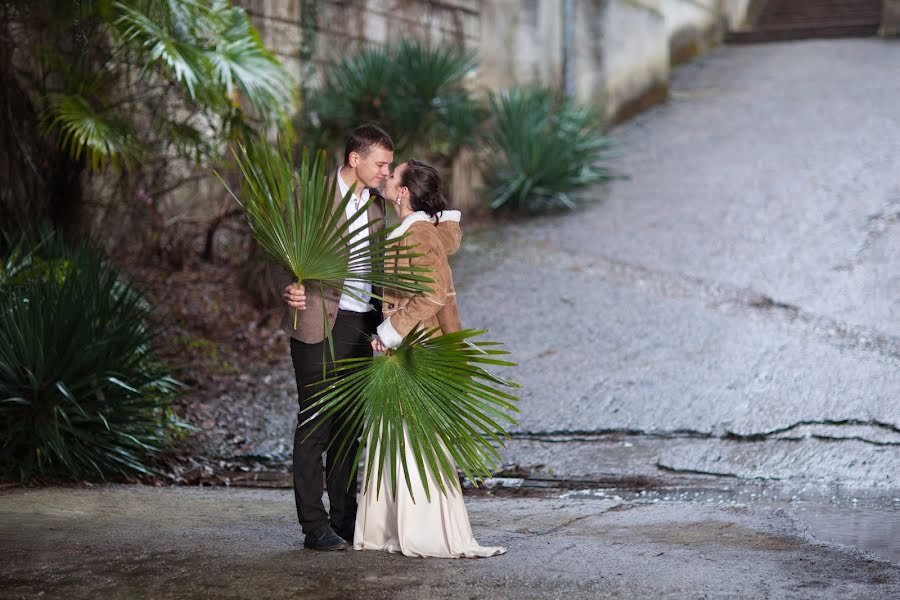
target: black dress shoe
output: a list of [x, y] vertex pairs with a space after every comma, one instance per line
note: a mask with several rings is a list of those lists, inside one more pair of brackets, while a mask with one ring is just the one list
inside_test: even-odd
[[304, 547], [310, 549], [321, 551], [334, 551], [347, 549], [349, 545], [347, 541], [335, 533], [330, 527], [318, 531], [307, 533], [304, 542]]
[[337, 529], [336, 531], [339, 536], [348, 542], [349, 545], [352, 545], [355, 532], [355, 525], [354, 527], [348, 528]]

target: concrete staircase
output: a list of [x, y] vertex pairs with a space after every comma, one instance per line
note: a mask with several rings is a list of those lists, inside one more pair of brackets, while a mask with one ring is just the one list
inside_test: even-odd
[[734, 43], [752, 43], [810, 38], [873, 36], [877, 34], [882, 14], [882, 0], [764, 0], [757, 6], [755, 19], [751, 17], [752, 24], [748, 29], [730, 32], [725, 40]]

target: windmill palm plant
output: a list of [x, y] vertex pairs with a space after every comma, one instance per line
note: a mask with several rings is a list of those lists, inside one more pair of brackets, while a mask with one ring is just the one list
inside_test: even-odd
[[[327, 175], [325, 150], [320, 150], [311, 163], [308, 148], [304, 149], [299, 172], [295, 172], [293, 156], [290, 146], [282, 142], [274, 149], [261, 139], [240, 145], [234, 156], [243, 178], [241, 196], [229, 191], [243, 209], [254, 238], [270, 257], [294, 276], [298, 284], [315, 282], [324, 288], [330, 288], [358, 299], [358, 293], [346, 282], [361, 281], [371, 283], [373, 287], [387, 287], [412, 292], [426, 292], [433, 280], [427, 276], [428, 269], [412, 266], [405, 270], [385, 269], [385, 260], [390, 242], [387, 238], [389, 230], [374, 231], [350, 243], [357, 230], [351, 230], [352, 224], [367, 211], [374, 198], [370, 199], [349, 218], [342, 219], [355, 188], [355, 183], [339, 203], [335, 203], [336, 179]], [[392, 258], [409, 259], [419, 256], [408, 246], [392, 246], [390, 250]]]
[[484, 168], [487, 191], [491, 208], [533, 213], [575, 206], [576, 195], [591, 185], [610, 179], [610, 172], [603, 164], [611, 144], [610, 139], [604, 135], [599, 116], [594, 110], [580, 106], [571, 99], [561, 98], [547, 88], [533, 87], [524, 89], [513, 89], [490, 97], [492, 116], [484, 137], [490, 158]]
[[[17, 226], [49, 218], [70, 232], [79, 232], [84, 225], [123, 214], [140, 215], [140, 203], [114, 202], [143, 188], [148, 198], [160, 199], [183, 183], [203, 176], [211, 163], [219, 163], [227, 143], [273, 127], [288, 130], [297, 95], [295, 83], [285, 67], [264, 46], [245, 9], [228, 0], [21, 0], [0, 3], [0, 16], [9, 34], [0, 38], [0, 51], [6, 59], [0, 66], [0, 74], [9, 100], [1, 114], [0, 143], [15, 150], [4, 163], [10, 184], [0, 195], [0, 220]], [[111, 183], [121, 189], [105, 194]], [[115, 232], [98, 224], [104, 235]]]
[[366, 122], [378, 123], [392, 132], [398, 153], [403, 154], [415, 149], [442, 161], [452, 158], [472, 136], [483, 116], [483, 110], [466, 85], [466, 77], [477, 64], [473, 55], [451, 47], [429, 46], [417, 41], [404, 40], [392, 48], [365, 47], [326, 68], [322, 89], [311, 95], [308, 106], [314, 129], [308, 132], [324, 145], [332, 145], [357, 123]]
[[[86, 17], [98, 23], [98, 37], [114, 42], [111, 58], [104, 69], [96, 71], [77, 63], [72, 72], [80, 76], [77, 88], [50, 94], [45, 116], [48, 131], [60, 133], [60, 144], [76, 160], [85, 152], [93, 168], [118, 159], [133, 159], [144, 150], [134, 122], [142, 113], [132, 114], [127, 109], [157, 98], [154, 91], [148, 90], [142, 95], [121, 97], [117, 83], [141, 86], [145, 80], [159, 84], [172, 80], [190, 103], [203, 108], [203, 119], [184, 120], [184, 116], [164, 112], [155, 124], [164, 136], [169, 128], [183, 134], [186, 127], [200, 133], [197, 127], [202, 120], [217, 134], [227, 139], [240, 133], [246, 118], [240, 111], [238, 91], [265, 124], [281, 121], [294, 101], [293, 83], [287, 71], [263, 45], [244, 10], [225, 1], [203, 2], [192, 0], [119, 0], [109, 3], [91, 3]], [[197, 142], [192, 149], [203, 147]]]
[[[383, 478], [387, 475], [392, 495], [396, 496], [401, 472], [408, 490], [415, 500], [410, 473], [417, 471], [429, 502], [432, 494], [426, 473], [430, 473], [443, 494], [447, 492], [447, 482], [458, 488], [457, 467], [473, 481], [489, 478], [502, 459], [495, 445], [502, 445], [508, 436], [500, 422], [515, 424], [516, 420], [507, 413], [517, 411], [517, 397], [497, 387], [520, 387], [485, 370], [482, 365], [510, 367], [516, 364], [497, 357], [509, 353], [499, 349], [496, 342], [468, 342], [485, 331], [467, 330], [431, 337], [437, 332], [419, 327], [408, 334], [400, 345], [385, 355], [338, 361], [326, 387], [315, 396], [316, 401], [303, 412], [310, 413], [307, 422], [327, 422], [327, 415], [342, 414], [344, 421], [343, 429], [333, 438], [331, 450], [337, 452], [335, 464], [343, 463], [356, 439], [366, 439], [369, 447], [364, 488], [375, 475], [376, 489], [380, 490]], [[354, 465], [358, 465], [364, 449], [361, 445], [356, 452]], [[409, 464], [407, 449], [414, 460]], [[353, 472], [348, 485], [356, 478]]]

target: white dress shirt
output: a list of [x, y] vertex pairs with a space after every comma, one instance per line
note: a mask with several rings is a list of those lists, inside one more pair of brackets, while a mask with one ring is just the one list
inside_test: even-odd
[[[353, 289], [356, 296], [363, 298], [365, 303], [345, 293], [340, 298], [339, 308], [350, 311], [364, 313], [374, 309], [370, 302], [372, 289], [371, 283], [349, 279], [345, 281], [345, 286]], [[351, 244], [368, 237], [369, 233], [367, 212], [363, 212], [350, 226], [350, 231], [358, 231], [347, 243]], [[363, 183], [358, 182], [357, 187], [346, 208], [346, 214], [348, 221], [369, 198], [369, 190], [365, 187], [360, 195], [356, 192]], [[346, 195], [350, 187], [344, 182], [339, 169], [337, 175], [339, 190], [342, 197]], [[365, 243], [358, 248], [367, 248], [369, 244]], [[361, 272], [357, 267], [353, 272]]]

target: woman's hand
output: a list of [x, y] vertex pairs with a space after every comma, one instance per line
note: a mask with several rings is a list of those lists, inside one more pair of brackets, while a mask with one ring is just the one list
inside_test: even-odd
[[375, 336], [371, 342], [371, 346], [374, 352], [385, 353], [388, 349], [382, 342], [378, 336]]

